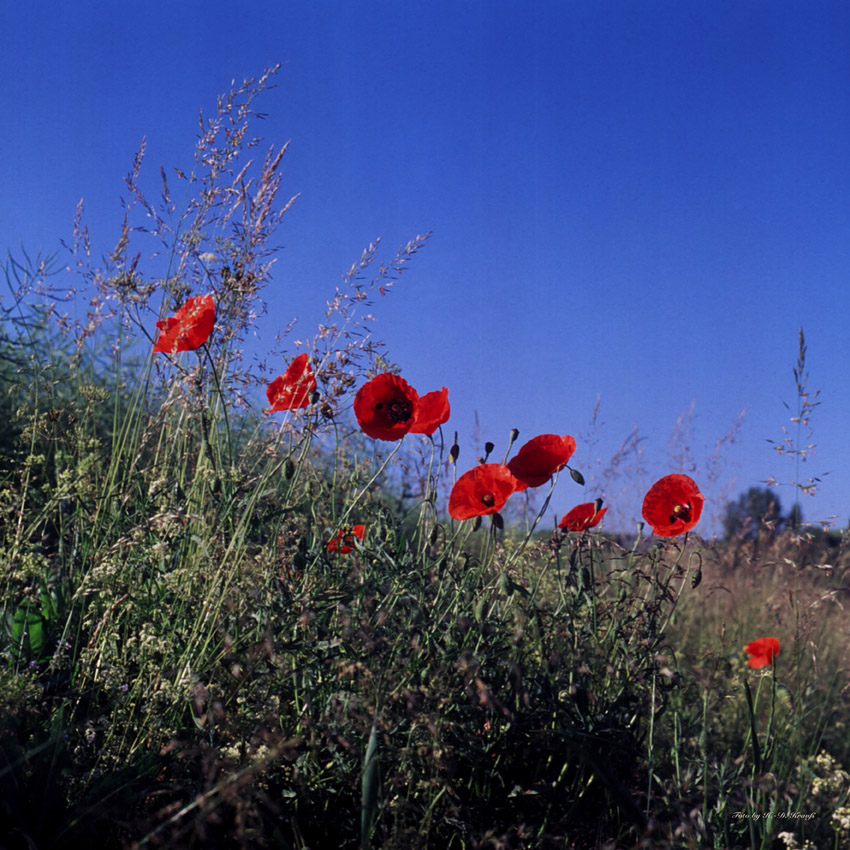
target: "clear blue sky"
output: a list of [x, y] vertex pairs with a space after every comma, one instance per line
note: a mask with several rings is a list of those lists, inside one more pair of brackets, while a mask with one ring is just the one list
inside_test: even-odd
[[[74, 206], [82, 196], [96, 247], [109, 251], [118, 236], [123, 178], [143, 135], [149, 139], [145, 174], [155, 188], [159, 166], [190, 168], [199, 108], [209, 113], [230, 83], [282, 62], [277, 86], [257, 104], [270, 117], [260, 126], [268, 142], [292, 141], [284, 162], [283, 196], [302, 193], [278, 234], [284, 246], [268, 294], [274, 316], [299, 316], [299, 334], [308, 336], [335, 284], [368, 243], [381, 235], [387, 257], [418, 232], [434, 234], [393, 293], [376, 305], [376, 331], [410, 382], [422, 392], [448, 385], [454, 413], [448, 427], [462, 434], [461, 471], [475, 462], [470, 440], [476, 412], [484, 438], [503, 450], [508, 431], [572, 433], [580, 440], [575, 465], [590, 474], [603, 465], [636, 424], [643, 438], [644, 473], [606, 490], [624, 521], [636, 518], [643, 490], [672, 467], [669, 437], [676, 420], [694, 401], [692, 442], [698, 464], [693, 476], [715, 503], [769, 477], [790, 481], [794, 464], [773, 454], [766, 440], [780, 438], [794, 394], [792, 371], [801, 324], [809, 342], [810, 387], [823, 391], [812, 421], [817, 453], [802, 469], [808, 476], [829, 472], [816, 497], [803, 501], [805, 519], [850, 518], [850, 379], [850, 5], [844, 0], [761, 0], [701, 2], [630, 0], [443, 2], [289, 0], [238, 4], [171, 0], [131, 8], [119, 3], [5, 4], [0, 13], [3, 133], [0, 137], [0, 249], [51, 250], [70, 233]], [[746, 407], [738, 443], [726, 449], [719, 481], [709, 486], [702, 459]], [[562, 480], [552, 506], [559, 513], [599, 491]], [[598, 395], [602, 422], [593, 446], [585, 437]], [[270, 343], [277, 328], [271, 317], [261, 330]], [[786, 507], [794, 500], [788, 488], [778, 491]]]

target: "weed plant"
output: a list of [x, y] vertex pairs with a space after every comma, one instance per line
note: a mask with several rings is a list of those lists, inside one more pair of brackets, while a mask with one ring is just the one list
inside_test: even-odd
[[[648, 492], [644, 515], [664, 536], [640, 536], [624, 545], [596, 530], [601, 506], [587, 507], [584, 527], [539, 533], [551, 489], [583, 480], [568, 464], [573, 438], [542, 434], [494, 464], [492, 444], [463, 474], [458, 442], [444, 439], [449, 403], [440, 391], [420, 396], [399, 377], [368, 334], [371, 297], [390, 288], [425, 239], [419, 236], [376, 269], [379, 245], [369, 246], [328, 302], [328, 321], [305, 347], [309, 372], [284, 372], [278, 411], [256, 413], [250, 394], [268, 378], [242, 364], [241, 340], [262, 312], [275, 229], [292, 202], [277, 203], [283, 146], [252, 166], [254, 98], [271, 85], [273, 70], [221, 97], [214, 117], [201, 120], [193, 173], [178, 172], [179, 194], [162, 172], [162, 200], [151, 204], [141, 189], [142, 148], [127, 179], [127, 210], [114, 251], [96, 268], [80, 209], [70, 250], [94, 297], [85, 321], [76, 326], [49, 297], [34, 314], [27, 298], [50, 290], [47, 265], [23, 262], [6, 268], [22, 321], [1, 337], [6, 431], [3, 438], [0, 672], [0, 841], [7, 848], [601, 848], [703, 848], [842, 847], [848, 839], [847, 711], [843, 613], [848, 557], [843, 537], [834, 546], [764, 533], [761, 546], [696, 538], [702, 496], [680, 475], [663, 478], [664, 515], [656, 521]], [[524, 487], [544, 493], [542, 509], [524, 525], [505, 523], [503, 504]], [[775, 634], [782, 650], [759, 668], [748, 667], [743, 644]], [[205, 335], [197, 323], [211, 302], [216, 316]], [[158, 249], [144, 260], [136, 241], [153, 239]], [[295, 363], [294, 351], [281, 347], [282, 362]]]

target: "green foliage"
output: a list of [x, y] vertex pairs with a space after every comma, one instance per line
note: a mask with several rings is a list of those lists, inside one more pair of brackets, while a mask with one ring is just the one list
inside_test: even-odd
[[[458, 453], [436, 437], [407, 437], [408, 454], [353, 434], [345, 415], [356, 383], [385, 365], [356, 312], [396, 277], [423, 241], [417, 238], [364, 283], [378, 246], [369, 247], [338, 290], [310, 350], [323, 394], [310, 407], [270, 419], [252, 409], [247, 389], [262, 381], [242, 368], [238, 349], [268, 268], [280, 150], [261, 169], [251, 197], [239, 161], [253, 97], [268, 85], [268, 74], [221, 99], [217, 117], [204, 123], [197, 173], [183, 177], [192, 198], [181, 214], [165, 189], [162, 208], [147, 203], [139, 187], [141, 152], [127, 185], [171, 250], [168, 273], [149, 273], [130, 247], [137, 234], [128, 218], [106, 269], [91, 269], [85, 229], [77, 222], [80, 269], [100, 293], [90, 323], [61, 338], [48, 323], [25, 327], [32, 346], [4, 372], [12, 427], [0, 445], [6, 464], [0, 495], [0, 843], [5, 847], [323, 847], [425, 848], [772, 847], [780, 827], [756, 814], [818, 810], [818, 821], [788, 821], [796, 840], [822, 846], [839, 834], [850, 785], [841, 765], [850, 763], [841, 600], [848, 564], [845, 538], [772, 536], [758, 553], [747, 536], [757, 518], [782, 523], [755, 489], [729, 508], [731, 541], [715, 544], [679, 539], [622, 546], [591, 533], [524, 534], [504, 523], [455, 523], [444, 516], [445, 475]], [[214, 289], [219, 314], [212, 343], [186, 355], [128, 357], [158, 309], [151, 298], [177, 299], [204, 286]], [[742, 645], [766, 632], [779, 635], [783, 652], [767, 676], [745, 666]], [[347, 552], [327, 544], [357, 523], [366, 529]]]

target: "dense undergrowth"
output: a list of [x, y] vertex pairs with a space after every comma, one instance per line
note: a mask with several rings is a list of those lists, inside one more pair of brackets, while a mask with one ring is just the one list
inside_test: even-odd
[[[505, 523], [484, 494], [484, 519], [453, 520], [446, 502], [466, 464], [439, 426], [386, 441], [368, 439], [350, 413], [355, 391], [391, 368], [369, 338], [365, 312], [373, 291], [389, 287], [424, 240], [420, 236], [378, 269], [371, 245], [329, 302], [327, 321], [307, 350], [318, 383], [285, 412], [255, 413], [250, 391], [263, 380], [242, 366], [239, 341], [262, 309], [261, 291], [270, 271], [269, 239], [288, 204], [275, 206], [281, 150], [270, 152], [257, 172], [242, 170], [253, 97], [269, 84], [266, 75], [221, 99], [216, 117], [201, 126], [194, 174], [180, 175], [190, 200], [178, 211], [164, 180], [161, 204], [150, 205], [139, 187], [141, 153], [127, 181], [131, 202], [117, 246], [102, 268], [93, 268], [82, 218], [77, 222], [74, 257], [97, 296], [85, 324], [73, 328], [54, 306], [32, 314], [26, 298], [47, 290], [48, 266], [38, 263], [6, 266], [18, 312], [8, 311], [3, 345], [2, 522], [0, 654], [0, 841], [5, 848], [141, 847], [622, 848], [842, 847], [848, 839], [846, 587], [849, 565], [845, 538], [761, 531], [753, 540], [702, 541], [695, 532], [617, 542], [592, 528], [530, 534]], [[187, 353], [151, 350], [171, 327], [164, 318], [202, 292], [215, 299], [215, 329]], [[759, 669], [748, 666], [744, 644], [774, 634], [782, 652]], [[166, 245], [147, 273], [132, 246], [141, 235]], [[145, 218], [145, 232], [132, 223], [134, 209]], [[393, 426], [411, 411], [394, 407]], [[57, 318], [69, 336], [56, 338]]]

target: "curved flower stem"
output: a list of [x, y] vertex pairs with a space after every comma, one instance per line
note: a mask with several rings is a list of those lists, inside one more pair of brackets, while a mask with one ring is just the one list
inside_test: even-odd
[[337, 495], [338, 489], [337, 484], [340, 462], [340, 448], [341, 444], [338, 425], [334, 418], [330, 421], [333, 429], [334, 438], [334, 442], [332, 458], [331, 505], [331, 516], [336, 526], [337, 522]]
[[755, 711], [761, 687], [761, 681], [760, 679], [755, 701], [753, 699], [747, 678], [744, 679], [745, 690], [750, 726], [749, 732], [751, 740], [750, 740], [753, 755], [754, 769], [753, 777], [760, 774], [762, 770], [761, 751], [759, 745], [756, 726]]
[[402, 441], [399, 439], [391, 452], [384, 460], [379, 468], [370, 479], [353, 500], [350, 501], [344, 512], [337, 522], [341, 525], [345, 521], [354, 507], [366, 493], [370, 490], [372, 486], [384, 471], [394, 456], [399, 451]]
[[225, 429], [227, 437], [229, 462], [231, 469], [234, 463], [231, 434], [226, 404], [221, 387], [215, 364], [210, 354], [207, 344], [205, 342], [202, 346], [211, 368], [218, 398], [221, 404], [225, 422]]
[[[314, 429], [308, 425], [303, 432], [300, 442], [300, 450], [296, 460], [286, 493], [286, 497], [287, 503], [292, 498], [298, 481], [312, 443]], [[290, 431], [290, 440], [287, 457], [291, 459], [291, 454], [293, 449], [292, 435]], [[285, 423], [281, 424], [280, 443], [282, 443], [283, 431]], [[286, 458], [274, 466], [281, 467], [286, 463]], [[318, 420], [318, 412], [316, 412], [316, 417]]]
[[647, 772], [648, 776], [646, 812], [645, 813], [647, 819], [649, 819], [651, 812], [652, 798], [652, 791], [654, 759], [654, 724], [656, 692], [656, 675], [653, 671], [652, 675], [651, 692], [651, 699], [649, 715], [648, 746], [647, 758], [648, 766]]
[[[663, 633], [668, 625], [675, 611], [679, 600], [685, 588], [686, 583], [691, 573], [691, 560], [689, 556], [687, 563], [687, 568], [683, 576], [678, 593], [673, 598], [671, 606], [661, 627], [658, 633]], [[678, 566], [687, 544], [688, 532], [686, 532], [682, 547], [678, 556], [671, 570], [671, 574], [664, 588], [669, 587], [669, 583], [672, 578], [672, 570]], [[701, 560], [701, 556], [699, 552], [694, 552], [695, 555]]]
[[777, 659], [774, 655], [771, 673], [771, 700], [768, 715], [768, 720], [764, 740], [764, 744], [763, 749], [765, 758], [767, 757], [770, 746], [770, 737], [772, 729], [775, 709], [776, 687], [776, 667]]
[[[432, 436], [428, 435], [431, 443], [431, 451], [427, 470], [423, 500], [420, 504], [419, 520], [417, 524], [417, 532], [419, 536], [418, 547], [423, 548], [427, 543], [430, 529], [429, 520], [436, 520], [436, 512], [434, 506], [436, 495], [436, 480], [433, 475], [433, 469], [437, 446]], [[442, 461], [443, 445], [441, 441], [440, 450], [441, 459], [438, 468]]]
[[524, 551], [536, 527], [547, 509], [558, 478], [557, 471], [552, 477], [549, 489], [547, 493], [543, 504], [521, 544], [518, 548], [512, 555], [505, 567], [510, 567]]

